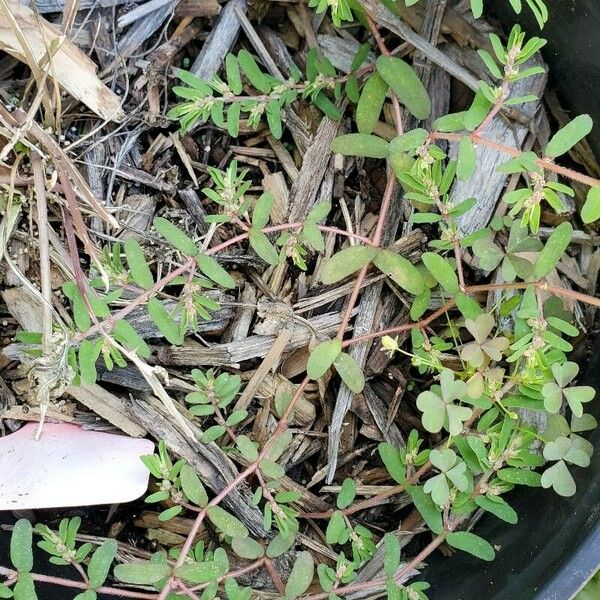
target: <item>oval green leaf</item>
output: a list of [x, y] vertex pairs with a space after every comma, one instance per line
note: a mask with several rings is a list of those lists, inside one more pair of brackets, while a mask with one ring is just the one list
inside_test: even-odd
[[347, 156], [355, 156], [371, 158], [386, 158], [389, 153], [389, 143], [385, 140], [377, 136], [363, 133], [341, 135], [332, 141], [331, 146], [331, 151]]
[[557, 132], [550, 140], [545, 150], [545, 155], [551, 158], [554, 158], [563, 154], [569, 150], [582, 139], [590, 133], [593, 125], [593, 121], [589, 115], [585, 114], [578, 116]]
[[30, 572], [33, 567], [32, 536], [32, 527], [30, 522], [25, 519], [19, 519], [14, 526], [10, 541], [10, 559], [12, 564], [19, 573], [25, 573]]
[[564, 222], [557, 226], [549, 237], [544, 247], [540, 253], [534, 265], [532, 275], [534, 279], [541, 279], [550, 273], [562, 257], [569, 245], [573, 232], [573, 228], [569, 222]]
[[390, 250], [382, 250], [374, 258], [373, 263], [378, 269], [388, 276], [403, 289], [414, 295], [420, 295], [424, 290], [424, 281], [420, 272], [409, 260]]
[[458, 294], [460, 290], [458, 279], [454, 270], [448, 261], [436, 253], [430, 252], [426, 252], [421, 257], [426, 268], [447, 293], [454, 295]]
[[210, 506], [207, 510], [207, 515], [210, 520], [217, 529], [226, 535], [236, 538], [237, 537], [248, 537], [248, 530], [242, 522], [219, 506]]
[[169, 565], [164, 563], [154, 563], [149, 561], [136, 563], [120, 564], [115, 567], [114, 572], [115, 577], [121, 581], [126, 583], [143, 585], [144, 584], [154, 584], [169, 576], [171, 569]]
[[483, 560], [490, 561], [495, 558], [495, 552], [492, 546], [484, 539], [472, 533], [464, 531], [447, 533], [446, 542], [453, 547], [469, 553]]
[[335, 368], [342, 380], [353, 393], [357, 394], [363, 391], [365, 383], [363, 372], [361, 368], [356, 361], [351, 355], [344, 353], [340, 353], [335, 360], [334, 363]]
[[378, 121], [386, 96], [389, 86], [378, 73], [372, 73], [365, 83], [356, 108], [356, 122], [359, 133], [369, 134], [373, 132], [375, 126]]
[[309, 357], [307, 367], [307, 373], [310, 379], [316, 380], [322, 377], [325, 373], [333, 364], [340, 354], [342, 349], [341, 340], [337, 338], [322, 342], [313, 349]]
[[426, 119], [429, 115], [431, 111], [431, 102], [428, 93], [416, 73], [410, 65], [404, 61], [398, 58], [389, 56], [380, 56], [377, 60], [376, 65], [377, 71], [381, 76], [390, 86], [402, 104], [407, 108], [410, 113], [418, 119]]
[[155, 229], [171, 244], [185, 255], [189, 256], [193, 256], [197, 254], [198, 250], [195, 243], [193, 241], [185, 232], [166, 219], [161, 217], [156, 217], [153, 222]]
[[369, 246], [352, 246], [342, 250], [331, 257], [325, 264], [321, 273], [321, 281], [325, 284], [333, 284], [345, 278], [371, 262], [377, 253], [377, 249]]
[[594, 222], [600, 218], [600, 187], [594, 187], [589, 189], [587, 195], [585, 203], [581, 210], [581, 218], [586, 225]]
[[309, 588], [314, 576], [314, 563], [311, 554], [307, 551], [301, 551], [298, 555], [288, 579], [285, 588], [286, 598], [293, 599], [303, 594]]

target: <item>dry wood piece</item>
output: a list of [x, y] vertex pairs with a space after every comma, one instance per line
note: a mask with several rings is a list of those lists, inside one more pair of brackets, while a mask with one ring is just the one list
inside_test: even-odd
[[[117, 121], [121, 120], [124, 115], [121, 106], [121, 99], [97, 77], [95, 64], [70, 41], [54, 26], [41, 17], [37, 17], [31, 9], [13, 0], [6, 0], [5, 9], [0, 11], [0, 48], [34, 69], [45, 71], [73, 96], [82, 102], [103, 119]], [[46, 50], [52, 48], [50, 57]], [[35, 61], [34, 65], [29, 64], [31, 60]], [[22, 45], [26, 39], [26, 48]]]
[[237, 39], [240, 27], [238, 12], [236, 9], [242, 10], [246, 10], [246, 0], [230, 0], [220, 13], [209, 35], [200, 52], [192, 65], [191, 70], [194, 74], [203, 79], [210, 80], [220, 67], [225, 56], [230, 50]]
[[290, 196], [290, 207], [289, 223], [304, 219], [315, 203], [318, 191], [328, 167], [331, 154], [330, 144], [338, 133], [339, 123], [324, 116], [303, 158], [303, 162], [297, 179], [292, 186]]
[[[237, 367], [243, 361], [266, 356], [276, 339], [275, 335], [252, 335], [243, 340], [224, 344], [214, 344], [208, 347], [204, 347], [197, 343], [189, 341], [180, 347], [162, 348], [158, 350], [158, 359], [161, 364], [170, 366], [203, 365], [209, 366], [216, 365]], [[287, 352], [293, 349], [307, 345], [314, 331], [318, 331], [326, 336], [332, 334], [341, 321], [340, 313], [329, 313], [308, 320], [308, 325], [304, 325], [302, 322], [294, 323], [292, 337], [284, 350]]]

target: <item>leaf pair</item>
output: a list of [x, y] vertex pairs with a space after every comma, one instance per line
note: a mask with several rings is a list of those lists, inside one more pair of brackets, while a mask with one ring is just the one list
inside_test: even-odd
[[314, 380], [320, 379], [332, 366], [334, 367], [344, 382], [352, 392], [357, 393], [362, 392], [365, 383], [363, 373], [361, 368], [352, 356], [342, 352], [342, 343], [339, 337], [319, 343], [312, 351], [309, 357], [307, 367], [307, 372], [309, 377]]
[[322, 270], [321, 279], [325, 284], [332, 284], [340, 281], [371, 263], [403, 289], [415, 295], [421, 294], [424, 290], [424, 282], [421, 273], [411, 262], [397, 253], [387, 249], [380, 249], [370, 246], [350, 246], [333, 255], [325, 264]]

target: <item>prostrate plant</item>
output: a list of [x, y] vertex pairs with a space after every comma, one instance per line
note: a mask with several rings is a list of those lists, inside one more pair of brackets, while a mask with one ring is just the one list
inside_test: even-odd
[[[253, 198], [246, 175], [234, 160], [224, 171], [209, 167], [211, 182], [203, 191], [215, 210], [206, 217], [210, 233], [199, 241], [164, 217], [155, 218], [154, 229], [167, 243], [176, 268], [158, 279], [142, 246], [133, 239], [104, 249], [100, 256], [101, 273], [92, 272], [88, 282], [66, 282], [64, 292], [71, 304], [74, 325], [67, 343], [71, 364], [84, 382], [94, 383], [100, 355], [108, 369], [134, 361], [181, 425], [187, 422], [155, 379], [160, 370], [144, 363], [151, 349], [125, 318], [142, 306], [168, 343], [177, 344], [220, 307], [216, 293], [236, 288], [236, 279], [219, 262], [221, 252], [239, 243], [271, 267], [289, 260], [308, 271], [326, 248], [323, 233], [338, 235], [336, 250], [320, 267], [321, 283], [331, 286], [357, 274], [336, 335], [332, 339], [313, 331], [305, 378], [290, 392], [276, 392], [273, 415], [279, 419], [268, 440], [252, 440], [247, 408], [234, 408], [243, 381], [227, 370], [191, 370], [194, 388], [185, 398], [189, 417], [202, 432], [193, 443], [216, 444], [241, 466], [239, 474], [212, 497], [190, 464], [172, 459], [164, 442], [143, 462], [157, 481], [146, 502], [160, 504], [160, 521], [188, 513], [196, 518], [182, 549], [155, 553], [149, 561], [122, 562], [112, 569], [116, 581], [147, 587], [142, 591], [104, 586], [117, 552], [110, 539], [92, 553], [90, 544], [76, 545], [78, 520], [62, 521], [57, 532], [39, 525], [40, 548], [50, 554], [52, 562], [78, 570], [79, 581], [32, 574], [32, 527], [19, 520], [11, 538], [11, 569], [1, 568], [0, 597], [32, 600], [36, 580], [80, 589], [79, 600], [93, 600], [97, 593], [151, 600], [190, 598], [212, 600], [224, 592], [229, 600], [248, 600], [253, 590], [239, 586], [235, 578], [261, 568], [268, 573], [279, 595], [290, 600], [336, 600], [357, 592], [379, 594], [385, 589], [390, 600], [425, 599], [427, 582], [408, 582], [414, 571], [442, 543], [490, 561], [497, 552], [490, 543], [467, 529], [472, 514], [480, 508], [511, 525], [519, 518], [504, 496], [516, 486], [546, 487], [565, 497], [577, 492], [571, 469], [588, 466], [594, 448], [580, 435], [598, 424], [583, 408], [595, 396], [592, 387], [573, 385], [579, 368], [566, 357], [579, 330], [559, 298], [600, 306], [600, 300], [556, 285], [550, 276], [571, 242], [574, 227], [564, 220], [543, 244], [537, 237], [544, 202], [559, 214], [565, 211], [560, 194], [575, 195], [571, 186], [550, 180], [548, 172], [590, 186], [580, 217], [586, 224], [600, 219], [600, 182], [555, 162], [590, 131], [591, 119], [580, 115], [554, 135], [540, 156], [504, 146], [485, 138], [486, 127], [499, 112], [535, 98], [512, 95], [511, 84], [541, 71], [527, 62], [546, 42], [536, 37], [528, 40], [517, 25], [504, 46], [496, 35], [490, 38], [494, 54], [479, 52], [496, 85], [481, 82], [470, 109], [438, 118], [432, 132], [422, 128], [402, 131], [402, 110], [423, 121], [432, 110], [428, 93], [409, 63], [390, 54], [370, 18], [380, 55], [373, 65], [362, 66], [370, 47], [361, 47], [348, 77], [339, 77], [327, 61], [310, 52], [305, 82], [296, 72], [288, 82], [264, 73], [248, 51], [226, 57], [224, 78], [206, 82], [182, 71], [178, 75], [188, 87], [175, 87], [175, 93], [187, 101], [172, 110], [185, 132], [206, 119], [238, 136], [242, 113], [255, 129], [264, 115], [273, 136], [282, 136], [282, 111], [294, 101], [308, 98], [332, 118], [342, 117], [344, 95], [355, 104], [356, 131], [335, 138], [331, 150], [344, 156], [387, 161], [389, 177], [371, 238], [323, 224], [333, 208], [327, 201], [315, 205], [304, 221], [272, 225], [273, 199], [269, 192]], [[349, 477], [341, 483], [334, 511], [302, 513], [302, 492], [290, 489], [282, 456], [295, 440], [290, 425], [298, 402], [311, 379], [325, 386], [338, 378], [355, 395], [365, 388], [365, 373], [348, 348], [372, 339], [381, 339], [382, 351], [420, 376], [420, 388], [409, 375], [407, 402], [413, 399], [420, 416], [419, 426], [408, 433], [405, 448], [382, 442], [377, 453], [395, 485], [371, 498], [356, 501], [360, 487]], [[476, 146], [487, 146], [510, 156], [499, 171], [522, 174], [527, 186], [504, 194], [511, 211], [481, 230], [464, 236], [456, 220], [477, 205], [477, 198], [456, 198], [454, 182], [471, 178], [480, 166]], [[383, 276], [410, 309], [409, 322], [349, 338], [344, 337], [368, 272]], [[401, 532], [381, 533], [351, 516], [403, 491], [434, 538], [415, 556], [401, 560]], [[383, 228], [397, 182], [412, 205], [411, 223], [426, 230], [430, 243], [417, 258], [381, 244]], [[222, 507], [223, 500], [243, 481], [253, 490], [252, 503], [262, 511], [265, 538], [253, 539], [242, 517]], [[322, 519], [328, 560], [315, 564], [313, 553], [298, 547], [304, 519]], [[321, 12], [331, 5], [335, 25], [362, 13], [355, 1], [311, 2]], [[373, 133], [390, 97], [397, 134], [391, 142]], [[378, 552], [383, 553], [383, 571], [367, 582], [356, 582], [357, 573]], [[540, 430], [521, 417], [522, 408], [543, 414]], [[216, 534], [211, 544], [196, 543], [196, 535], [205, 524]], [[239, 233], [211, 247], [212, 236], [218, 228]], [[541, 22], [548, 16], [541, 0], [526, 1]], [[285, 555], [292, 566], [284, 578], [275, 559]], [[494, 283], [469, 284], [469, 276], [482, 278], [492, 273]], [[454, 144], [449, 156], [436, 142], [442, 140]], [[232, 553], [247, 563], [232, 570]], [[483, 307], [476, 294], [487, 291], [490, 301]], [[473, 11], [480, 14], [481, 2], [473, 1]], [[138, 295], [119, 307], [132, 291]], [[509, 0], [518, 12], [522, 3]]]

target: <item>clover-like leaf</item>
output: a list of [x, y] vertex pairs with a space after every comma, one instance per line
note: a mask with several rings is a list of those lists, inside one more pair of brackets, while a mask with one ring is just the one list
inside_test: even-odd
[[507, 337], [501, 336], [493, 338], [488, 338], [495, 324], [495, 319], [490, 313], [484, 313], [473, 319], [465, 319], [465, 326], [469, 332], [473, 335], [474, 341], [467, 344], [461, 349], [461, 358], [476, 367], [482, 366], [486, 361], [486, 356], [491, 360], [499, 361], [502, 357], [502, 353], [508, 348], [510, 342]]
[[554, 491], [561, 496], [565, 496], [566, 497], [574, 495], [576, 490], [576, 484], [563, 459], [559, 461], [544, 471], [541, 478], [542, 487], [546, 488], [553, 487]]
[[467, 407], [457, 405], [452, 401], [463, 398], [467, 395], [467, 385], [462, 381], [454, 379], [454, 373], [449, 369], [444, 369], [440, 375], [440, 383], [439, 394], [435, 391], [431, 390], [423, 392], [417, 397], [417, 407], [423, 412], [422, 423], [426, 430], [437, 434], [443, 427], [453, 436], [458, 435], [462, 430], [464, 421], [468, 420], [472, 415], [472, 410]]
[[579, 371], [578, 365], [570, 360], [562, 364], [554, 363], [551, 368], [555, 381], [546, 383], [542, 389], [542, 394], [544, 398], [544, 406], [548, 412], [554, 413], [558, 413], [562, 405], [563, 396], [565, 398], [575, 417], [581, 417], [583, 414], [583, 404], [592, 400], [595, 395], [595, 390], [590, 386], [577, 386], [567, 387], [570, 382], [576, 377]]
[[463, 461], [459, 461], [455, 452], [452, 449], [446, 448], [442, 450], [435, 449], [431, 451], [430, 456], [431, 463], [442, 472], [439, 474], [429, 479], [425, 484], [423, 489], [426, 493], [430, 493], [433, 501], [439, 506], [443, 506], [447, 504], [450, 496], [450, 482], [461, 491], [465, 491], [468, 487], [468, 480], [465, 474], [467, 466]]

